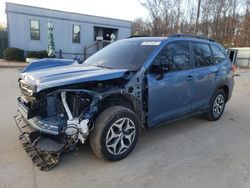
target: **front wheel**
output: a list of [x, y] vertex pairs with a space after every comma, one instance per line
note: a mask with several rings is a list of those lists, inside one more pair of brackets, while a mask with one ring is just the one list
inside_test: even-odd
[[205, 118], [210, 121], [214, 121], [219, 120], [222, 115], [224, 111], [226, 101], [225, 92], [223, 90], [219, 89], [218, 89], [214, 95], [210, 103], [210, 107], [209, 109], [204, 115]]
[[94, 124], [94, 129], [90, 135], [90, 145], [94, 153], [100, 158], [112, 161], [120, 160], [124, 158], [132, 151], [136, 144], [140, 133], [140, 128], [138, 120], [136, 114], [131, 110], [125, 107], [121, 106], [115, 106], [109, 108], [105, 110], [99, 115]]

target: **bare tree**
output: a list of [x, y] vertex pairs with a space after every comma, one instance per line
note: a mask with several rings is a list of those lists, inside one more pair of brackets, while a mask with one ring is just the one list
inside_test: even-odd
[[162, 11], [162, 7], [164, 0], [146, 0], [140, 4], [143, 6], [148, 10], [151, 23], [150, 22], [151, 30], [153, 35], [158, 36], [162, 34], [161, 30], [162, 30]]
[[202, 0], [198, 0], [197, 14], [196, 19], [195, 32], [196, 35], [198, 31], [198, 25], [200, 13], [201, 1]]
[[142, 19], [136, 19], [133, 27], [135, 32], [139, 34], [147, 34], [157, 36], [167, 36], [173, 33], [185, 33], [205, 35], [213, 38], [228, 47], [235, 46], [250, 46], [250, 0], [142, 0], [141, 4], [148, 10], [149, 16], [149, 20], [146, 21]]
[[240, 22], [241, 24], [239, 28], [238, 33], [236, 36], [236, 42], [237, 46], [245, 46], [250, 47], [250, 16], [250, 0], [246, 0], [244, 3], [245, 12], [244, 16], [241, 17], [242, 21]]
[[150, 27], [150, 23], [146, 22], [141, 18], [138, 18], [134, 20], [132, 26], [132, 34], [135, 35], [150, 35], [151, 32]]
[[170, 34], [174, 32], [180, 32], [180, 22], [182, 17], [181, 4], [182, 0], [146, 0], [142, 3], [141, 4], [148, 10], [151, 23], [152, 34], [158, 36], [165, 36]]

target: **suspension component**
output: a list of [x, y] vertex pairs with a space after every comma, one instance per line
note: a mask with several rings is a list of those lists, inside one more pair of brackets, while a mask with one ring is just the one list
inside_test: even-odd
[[76, 140], [80, 140], [81, 143], [85, 143], [85, 141], [89, 133], [89, 125], [88, 127], [89, 120], [87, 119], [80, 120], [79, 117], [73, 117], [72, 113], [71, 113], [70, 109], [66, 100], [66, 92], [64, 91], [65, 92], [61, 92], [61, 96], [63, 105], [68, 117], [66, 129], [65, 127], [65, 134], [71, 137]]

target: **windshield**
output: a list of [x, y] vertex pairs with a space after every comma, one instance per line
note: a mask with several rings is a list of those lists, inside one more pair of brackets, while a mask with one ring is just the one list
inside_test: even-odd
[[134, 40], [121, 40], [107, 46], [89, 58], [84, 62], [84, 64], [97, 66], [105, 68], [118, 69], [127, 69], [131, 71], [136, 71], [140, 69], [144, 63], [145, 61], [156, 47], [160, 44], [160, 41], [149, 41], [151, 42], [146, 41], [146, 42]]

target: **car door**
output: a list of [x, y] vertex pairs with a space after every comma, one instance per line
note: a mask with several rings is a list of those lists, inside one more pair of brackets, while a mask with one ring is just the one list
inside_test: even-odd
[[155, 126], [160, 123], [170, 120], [189, 112], [192, 107], [193, 95], [193, 74], [190, 52], [189, 46], [188, 42], [184, 41], [178, 41], [169, 43], [164, 47], [156, 58], [152, 63], [150, 67], [147, 75], [148, 87], [148, 126], [151, 127]]
[[193, 57], [195, 74], [194, 75], [194, 94], [193, 109], [196, 110], [202, 110], [203, 108], [207, 108], [208, 105], [211, 97], [215, 88], [214, 88], [216, 84], [216, 79], [219, 73], [219, 71], [218, 66], [214, 65], [214, 62], [211, 49], [209, 45], [205, 43], [197, 42], [192, 42]]

